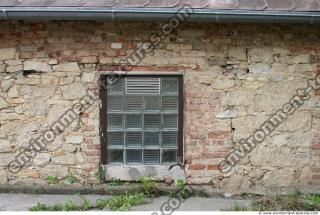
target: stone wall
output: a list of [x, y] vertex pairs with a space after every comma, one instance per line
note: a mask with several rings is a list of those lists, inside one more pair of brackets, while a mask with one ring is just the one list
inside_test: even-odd
[[[159, 48], [145, 58], [139, 65], [132, 67], [132, 71], [180, 71], [184, 73], [185, 105], [184, 139], [185, 145], [185, 172], [187, 182], [193, 184], [208, 184], [215, 189], [230, 193], [266, 192], [313, 186], [320, 188], [320, 91], [313, 92], [312, 96], [301, 109], [293, 115], [238, 165], [231, 174], [222, 175], [219, 170], [219, 163], [241, 138], [248, 137], [272, 114], [276, 111], [293, 96], [298, 88], [305, 87], [308, 79], [313, 78], [320, 69], [320, 30], [317, 26], [281, 25], [222, 25], [197, 23], [183, 26], [174, 35], [170, 35]], [[119, 58], [130, 54], [141, 42], [146, 41], [151, 32], [156, 32], [160, 27], [160, 23], [61, 22], [13, 22], [1, 21], [0, 29], [0, 184], [46, 184], [47, 176], [58, 176], [61, 180], [70, 175], [75, 175], [85, 184], [98, 184], [95, 173], [98, 171], [100, 155], [99, 124], [99, 100], [89, 110], [80, 113], [76, 121], [52, 142], [21, 171], [15, 174], [9, 172], [7, 166], [21, 150], [27, 148], [30, 139], [38, 137], [64, 112], [86, 94], [86, 89], [98, 89], [97, 79], [102, 71], [110, 71], [116, 69]]]

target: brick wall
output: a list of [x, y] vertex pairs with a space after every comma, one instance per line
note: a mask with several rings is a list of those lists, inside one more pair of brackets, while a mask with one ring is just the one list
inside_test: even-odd
[[[236, 25], [198, 24], [183, 25], [175, 34], [169, 36], [160, 47], [145, 58], [139, 65], [130, 67], [132, 71], [180, 71], [184, 73], [185, 105], [184, 139], [185, 143], [185, 170], [187, 183], [196, 184], [209, 184], [218, 190], [237, 193], [244, 192], [266, 192], [319, 184], [320, 179], [319, 152], [319, 132], [320, 118], [319, 90], [315, 92], [309, 101], [250, 154], [238, 164], [232, 173], [224, 175], [219, 172], [219, 164], [239, 140], [252, 134], [264, 120], [288, 101], [298, 88], [305, 87], [308, 79], [312, 78], [319, 69], [319, 40], [320, 30], [314, 26], [280, 25]], [[86, 89], [98, 89], [97, 82], [100, 72], [118, 70], [117, 62], [121, 57], [129, 55], [141, 42], [147, 41], [150, 33], [160, 29], [160, 23], [70, 22], [65, 21], [45, 22], [13, 22], [1, 21], [0, 26], [0, 167], [0, 184], [34, 183], [47, 184], [46, 176], [58, 176], [62, 181], [69, 175], [75, 175], [85, 184], [98, 183], [95, 174], [98, 170], [100, 155], [99, 120], [99, 101], [94, 102], [91, 108], [79, 114], [77, 120], [52, 142], [19, 173], [13, 174], [8, 171], [7, 164], [22, 150], [27, 147], [29, 139], [37, 137], [58, 119], [59, 115], [70, 107], [86, 94]]]

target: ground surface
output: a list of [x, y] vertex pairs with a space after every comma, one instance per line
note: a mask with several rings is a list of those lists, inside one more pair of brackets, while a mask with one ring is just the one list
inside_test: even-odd
[[[24, 211], [40, 202], [49, 205], [53, 205], [57, 203], [63, 203], [69, 200], [80, 203], [83, 200], [77, 195], [40, 195], [18, 194], [0, 194], [0, 211]], [[180, 208], [177, 210], [184, 211], [214, 211], [227, 209], [231, 208], [236, 204], [240, 206], [250, 206], [250, 200], [223, 199], [215, 198], [209, 198], [191, 197], [181, 204]], [[132, 211], [159, 211], [161, 206], [164, 203], [168, 201], [169, 197], [162, 197], [153, 199], [150, 203], [142, 205], [132, 207]], [[97, 199], [105, 199], [111, 196], [91, 195], [82, 195], [87, 199], [93, 204]]]

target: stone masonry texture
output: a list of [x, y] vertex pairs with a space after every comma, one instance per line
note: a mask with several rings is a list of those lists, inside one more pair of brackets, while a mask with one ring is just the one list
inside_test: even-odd
[[[292, 97], [298, 88], [306, 87], [308, 80], [320, 72], [320, 30], [318, 26], [299, 25], [211, 24], [187, 23], [164, 41], [161, 46], [148, 55], [139, 65], [131, 67], [132, 71], [160, 71], [171, 72], [181, 71], [184, 75], [184, 147], [186, 181], [191, 184], [209, 185], [224, 192], [238, 193], [259, 192], [264, 193], [311, 186], [320, 187], [320, 91], [315, 91], [305, 105], [293, 115], [259, 146], [240, 162], [231, 174], [222, 175], [219, 170], [219, 163], [240, 139], [250, 136], [258, 126]], [[159, 31], [162, 23], [127, 22], [123, 23], [80, 21], [60, 21], [40, 22], [0, 21], [0, 184], [5, 185], [25, 184], [47, 184], [47, 176], [56, 176], [62, 180], [72, 173], [86, 185], [99, 183], [96, 177], [100, 162], [99, 111], [99, 100], [90, 109], [80, 114], [75, 122], [42, 151], [17, 174], [9, 173], [7, 166], [21, 150], [27, 147], [29, 139], [37, 137], [85, 94], [88, 88], [97, 89], [99, 74], [117, 68], [117, 60], [129, 54], [142, 42], [147, 41], [150, 34]]]

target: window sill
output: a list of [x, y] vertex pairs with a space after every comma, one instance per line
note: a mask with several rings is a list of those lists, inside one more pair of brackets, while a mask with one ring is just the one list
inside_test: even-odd
[[[185, 177], [184, 168], [179, 166], [179, 165], [172, 166], [168, 165], [104, 165], [104, 168], [106, 172], [106, 180], [109, 181], [115, 178], [118, 179], [125, 181], [139, 181], [142, 176], [150, 176], [155, 180], [163, 180], [168, 177], [169, 177], [176, 181], [176, 180], [181, 179], [185, 180]], [[172, 167], [171, 169], [169, 168]]]

